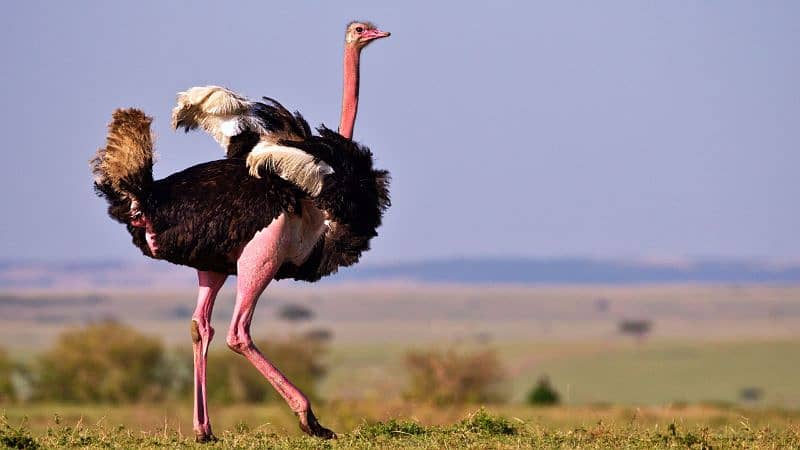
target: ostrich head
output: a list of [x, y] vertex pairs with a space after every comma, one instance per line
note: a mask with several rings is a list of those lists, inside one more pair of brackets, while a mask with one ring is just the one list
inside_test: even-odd
[[354, 21], [347, 25], [345, 42], [347, 46], [352, 46], [360, 50], [374, 40], [390, 36], [389, 32], [379, 30], [375, 25], [370, 22]]

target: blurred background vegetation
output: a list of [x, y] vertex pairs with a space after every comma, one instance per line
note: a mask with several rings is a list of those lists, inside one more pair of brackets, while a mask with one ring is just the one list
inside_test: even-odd
[[10, 359], [6, 350], [0, 348], [0, 403], [15, 401], [17, 397], [17, 391], [14, 386], [13, 379], [15, 372], [15, 367]]
[[140, 401], [156, 401], [164, 399], [169, 393], [174, 374], [169, 371], [163, 346], [159, 339], [140, 333], [128, 326], [110, 321], [65, 331], [58, 338], [53, 347], [45, 351], [27, 371], [32, 400], [59, 400], [69, 402], [109, 402], [116, 403]]
[[406, 353], [404, 360], [409, 379], [408, 387], [405, 392], [406, 398], [423, 402], [429, 402], [439, 405], [466, 403], [500, 403], [505, 397], [501, 390], [501, 383], [505, 377], [505, 372], [495, 351], [491, 349], [481, 350], [471, 353], [458, 352], [453, 349], [443, 350], [412, 350]]
[[[65, 330], [51, 347], [27, 364], [12, 362], [5, 350], [0, 349], [0, 402], [128, 403], [141, 403], [190, 398], [193, 380], [192, 354], [185, 349], [166, 349], [158, 337], [145, 334], [117, 321], [105, 321]], [[443, 405], [451, 404], [501, 402], [504, 397], [498, 390], [504, 377], [504, 369], [493, 349], [464, 354], [451, 349], [446, 351], [428, 350], [409, 350], [404, 359], [409, 381], [404, 395], [412, 400]], [[322, 401], [317, 387], [327, 372], [326, 358], [328, 353], [326, 341], [330, 336], [316, 329], [306, 334], [256, 340], [256, 346], [314, 402]], [[263, 377], [246, 359], [231, 351], [217, 350], [209, 353], [207, 370], [209, 401], [227, 404], [283, 401]]]

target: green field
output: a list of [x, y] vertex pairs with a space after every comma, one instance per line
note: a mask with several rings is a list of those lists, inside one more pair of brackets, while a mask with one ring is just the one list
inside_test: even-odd
[[[522, 447], [607, 448], [729, 448], [798, 448], [800, 416], [800, 287], [755, 285], [735, 286], [440, 286], [381, 285], [304, 287], [279, 285], [268, 293], [255, 312], [254, 336], [285, 336], [321, 328], [333, 333], [324, 361], [328, 369], [317, 390], [323, 400], [315, 408], [323, 423], [340, 433], [341, 438], [330, 446], [345, 448], [512, 448]], [[189, 355], [187, 324], [193, 303], [192, 292], [108, 292], [6, 292], [8, 301], [0, 303], [0, 343], [17, 361], [30, 362], [63, 330], [112, 316], [162, 340], [168, 348]], [[128, 448], [134, 446], [191, 447], [191, 399], [160, 404], [115, 405], [71, 405], [47, 403], [0, 404], [5, 420], [1, 437], [9, 447], [28, 438], [45, 447], [72, 446]], [[403, 359], [409, 349], [495, 349], [506, 371], [500, 388], [506, 395], [507, 403], [486, 405], [490, 422], [507, 420], [514, 432], [485, 431], [470, 422], [480, 405], [441, 407], [408, 402], [402, 396], [408, 381]], [[304, 448], [329, 444], [301, 437], [294, 418], [282, 404], [227, 405], [211, 403], [211, 417], [222, 448]], [[561, 396], [562, 406], [536, 409], [523, 404], [527, 393], [541, 376], [547, 376]], [[211, 350], [225, 352], [223, 334], [230, 316], [231, 294], [222, 293], [215, 309], [214, 325], [218, 333]], [[313, 320], [293, 324], [277, 319], [280, 305], [299, 304], [314, 310]], [[620, 320], [633, 318], [651, 321], [653, 331], [639, 339], [619, 333]]]
[[[568, 405], [591, 404], [660, 405], [691, 403], [741, 404], [742, 389], [758, 388], [763, 394], [757, 401], [745, 402], [745, 406], [769, 406], [785, 408], [800, 408], [800, 340], [782, 340], [714, 341], [706, 342], [665, 340], [639, 343], [622, 341], [606, 342], [571, 341], [567, 342], [529, 342], [495, 343], [490, 346], [498, 350], [508, 371], [505, 388], [511, 402], [520, 403], [539, 376], [547, 375]], [[399, 396], [406, 381], [403, 376], [402, 357], [408, 347], [403, 345], [334, 346], [329, 365], [331, 371], [320, 390], [331, 398], [366, 398]]]

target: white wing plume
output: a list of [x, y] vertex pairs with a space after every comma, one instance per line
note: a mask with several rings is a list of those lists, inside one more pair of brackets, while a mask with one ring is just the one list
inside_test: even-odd
[[259, 171], [263, 168], [293, 183], [312, 196], [316, 196], [321, 192], [325, 175], [334, 172], [328, 164], [301, 150], [291, 146], [291, 142], [303, 141], [311, 136], [310, 128], [299, 113], [292, 114], [277, 101], [264, 97], [264, 102], [255, 102], [218, 85], [192, 88], [177, 95], [177, 104], [172, 113], [172, 129], [184, 128], [186, 132], [200, 127], [209, 134], [225, 149], [228, 158], [245, 157], [251, 176], [260, 177]]

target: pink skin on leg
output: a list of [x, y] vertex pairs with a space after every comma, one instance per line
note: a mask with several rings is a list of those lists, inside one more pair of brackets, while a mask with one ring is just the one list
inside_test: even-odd
[[287, 220], [285, 215], [281, 215], [267, 227], [258, 232], [244, 247], [237, 261], [237, 290], [234, 311], [226, 341], [232, 350], [246, 357], [273, 386], [299, 418], [301, 429], [309, 435], [330, 439], [336, 437], [334, 433], [320, 425], [313, 414], [308, 398], [282, 374], [254, 345], [250, 333], [250, 327], [257, 300], [277, 272], [281, 265], [288, 246]]
[[226, 274], [204, 271], [198, 271], [199, 288], [196, 308], [192, 316], [191, 333], [193, 342], [194, 364], [194, 402], [193, 427], [197, 442], [204, 442], [216, 440], [212, 432], [208, 414], [206, 384], [206, 368], [208, 347], [214, 335], [214, 330], [210, 322], [213, 307], [216, 296], [227, 278]]

